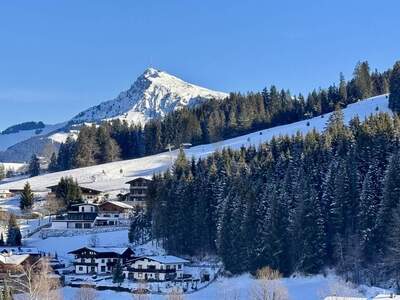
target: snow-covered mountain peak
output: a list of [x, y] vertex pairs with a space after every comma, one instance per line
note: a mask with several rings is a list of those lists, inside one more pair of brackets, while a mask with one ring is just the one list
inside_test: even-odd
[[104, 102], [96, 106], [82, 112], [72, 119], [73, 123], [91, 122], [95, 122], [112, 119], [121, 119], [133, 123], [139, 123], [143, 124], [153, 118], [163, 117], [168, 113], [186, 106], [192, 107], [202, 102], [213, 98], [218, 99], [222, 99], [228, 96], [228, 94], [214, 91], [191, 84], [165, 72], [152, 68], [148, 68], [133, 84], [129, 89], [119, 94], [117, 98]]

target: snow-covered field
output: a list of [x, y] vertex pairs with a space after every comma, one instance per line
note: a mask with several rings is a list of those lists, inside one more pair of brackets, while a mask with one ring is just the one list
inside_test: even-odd
[[[367, 288], [363, 287], [356, 289], [343, 283], [340, 279], [333, 275], [325, 276], [319, 275], [306, 277], [286, 278], [282, 280], [283, 285], [287, 288], [289, 294], [290, 300], [322, 300], [326, 295], [331, 295], [332, 289], [341, 288], [342, 295], [353, 296], [374, 296], [383, 290], [374, 288]], [[229, 278], [220, 278], [215, 282], [206, 288], [191, 294], [186, 294], [184, 300], [246, 300], [251, 299], [251, 292], [256, 282], [248, 273], [240, 276]], [[134, 299], [130, 293], [124, 292], [102, 291], [97, 291], [98, 300], [129, 300]], [[71, 300], [76, 299], [77, 288], [66, 287], [62, 289], [65, 300]], [[149, 295], [149, 299], [154, 300], [165, 300], [167, 296], [159, 295]]]
[[[79, 183], [84, 184], [88, 187], [100, 189], [116, 194], [129, 187], [125, 183], [134, 177], [143, 176], [150, 176], [154, 173], [162, 172], [168, 169], [172, 162], [176, 157], [178, 152], [175, 150], [170, 153], [166, 152], [137, 159], [116, 162], [89, 167], [54, 173], [7, 183], [0, 185], [0, 189], [22, 188], [26, 181], [29, 181], [34, 190], [44, 190], [48, 186], [57, 184], [62, 176], [71, 176], [77, 179]], [[324, 129], [329, 118], [330, 114], [327, 114], [322, 117], [321, 116], [310, 119], [259, 131], [245, 135], [211, 144], [201, 145], [190, 148], [185, 150], [187, 156], [197, 158], [206, 156], [225, 147], [229, 147], [233, 149], [238, 149], [243, 146], [256, 145], [270, 140], [273, 136], [286, 135], [291, 135], [297, 132], [307, 133], [314, 128], [320, 131]], [[379, 112], [389, 112], [387, 95], [383, 95], [364, 100], [350, 105], [343, 110], [346, 123], [357, 115], [362, 119]]]
[[[36, 247], [45, 252], [53, 254], [53, 256], [56, 252], [59, 258], [65, 260], [70, 260], [72, 257], [67, 253], [69, 252], [88, 245], [92, 238], [93, 234], [80, 235], [76, 236], [58, 237], [50, 237], [46, 239], [41, 239], [39, 234], [35, 234], [30, 238], [25, 240], [25, 245], [31, 247]], [[128, 245], [128, 230], [123, 230], [117, 231], [98, 233], [95, 234], [97, 238], [98, 246], [107, 246], [122, 247]]]

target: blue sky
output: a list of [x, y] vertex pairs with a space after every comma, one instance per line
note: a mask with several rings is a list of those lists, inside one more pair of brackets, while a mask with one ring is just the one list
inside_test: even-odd
[[86, 0], [12, 1], [0, 0], [0, 129], [22, 121], [39, 120], [52, 123], [67, 120], [78, 112], [102, 101], [110, 99], [126, 88], [149, 66], [164, 70], [190, 82], [221, 91], [255, 91], [272, 84], [287, 88], [296, 93], [326, 86], [337, 81], [339, 72], [343, 71], [347, 79], [351, 76], [355, 63], [360, 60], [369, 60], [372, 67], [381, 70], [391, 67], [395, 60], [400, 59], [400, 4], [398, 0], [379, 1], [361, 0], [269, 1], [201, 0], [118, 1]]

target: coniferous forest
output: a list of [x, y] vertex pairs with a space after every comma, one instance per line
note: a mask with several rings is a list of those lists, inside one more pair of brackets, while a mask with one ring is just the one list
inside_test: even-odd
[[400, 280], [398, 273], [400, 248], [400, 209], [398, 205], [400, 198], [400, 119], [383, 113], [369, 117], [364, 123], [355, 117], [346, 127], [341, 110], [336, 110], [331, 117], [326, 131], [322, 133], [313, 131], [306, 135], [276, 137], [258, 149], [251, 148], [238, 151], [224, 150], [206, 159], [191, 161], [181, 152], [171, 172], [155, 176], [148, 197], [148, 218], [152, 220], [152, 237], [163, 243], [167, 250], [177, 254], [194, 255], [216, 254], [220, 256], [227, 270], [233, 273], [252, 271], [264, 266], [269, 266], [287, 275], [297, 271], [308, 273], [319, 273], [327, 267], [334, 267], [347, 278], [355, 282], [367, 281], [370, 285], [388, 277]]
[[272, 86], [260, 92], [247, 94], [233, 93], [225, 100], [210, 100], [195, 108], [186, 108], [170, 113], [163, 119], [152, 120], [143, 126], [139, 125], [132, 125], [118, 120], [104, 123], [99, 126], [83, 126], [76, 141], [70, 137], [60, 148], [58, 157], [54, 154], [51, 160], [49, 171], [57, 171], [88, 166], [123, 159], [130, 159], [158, 153], [165, 151], [168, 145], [178, 147], [183, 143], [190, 143], [194, 145], [216, 142], [225, 139], [234, 137], [251, 132], [310, 118], [333, 111], [336, 106], [344, 107], [361, 99], [383, 94], [388, 92], [391, 70], [381, 73], [375, 70], [371, 72], [368, 62], [361, 62], [356, 65], [353, 78], [347, 82], [341, 73], [338, 85], [332, 85], [325, 89], [314, 90], [305, 97], [301, 95], [292, 95], [289, 91]]

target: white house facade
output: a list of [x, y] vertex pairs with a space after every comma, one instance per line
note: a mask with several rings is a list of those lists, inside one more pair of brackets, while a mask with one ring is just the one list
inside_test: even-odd
[[145, 256], [137, 258], [132, 261], [128, 262], [128, 265], [124, 269], [124, 273], [126, 279], [133, 280], [158, 281], [167, 281], [176, 279], [183, 278], [185, 264], [190, 262], [186, 260], [175, 256], [165, 255], [167, 256]]
[[127, 260], [134, 259], [134, 253], [132, 249], [128, 247], [121, 248], [113, 247], [84, 247], [70, 252], [68, 253], [74, 255], [75, 261], [74, 259], [75, 274], [108, 274], [112, 272], [114, 267], [120, 259], [121, 264], [125, 264]]

